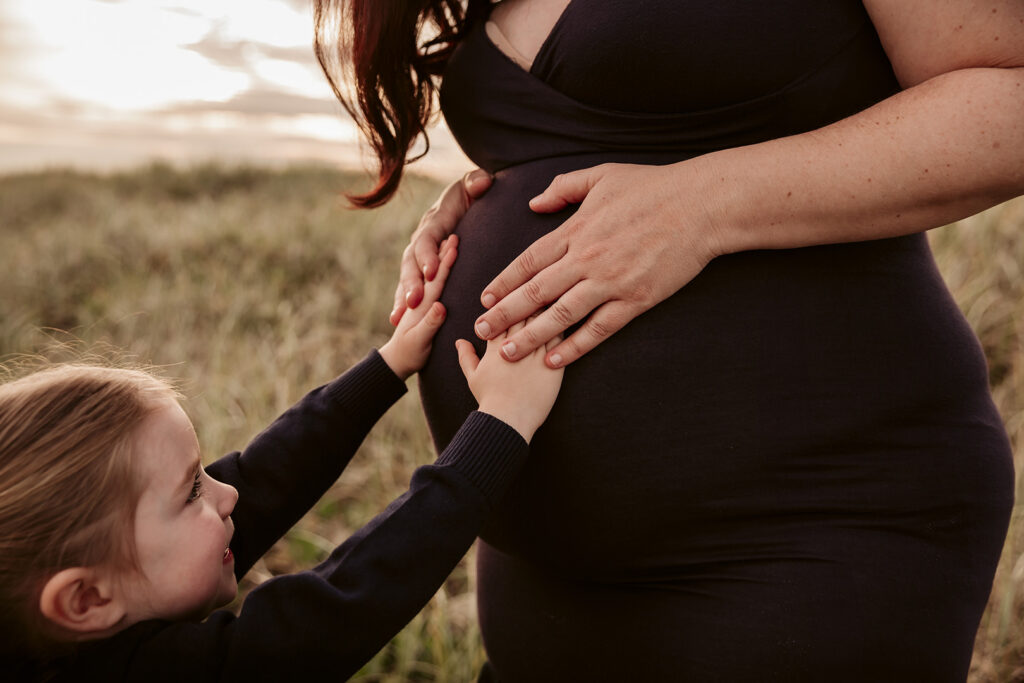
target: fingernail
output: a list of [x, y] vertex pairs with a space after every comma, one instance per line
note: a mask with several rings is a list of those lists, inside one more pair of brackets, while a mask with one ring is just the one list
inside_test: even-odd
[[509, 341], [505, 343], [502, 347], [502, 351], [506, 357], [506, 358], [510, 359], [514, 358], [516, 351], [516, 346], [514, 342]]
[[552, 365], [559, 368], [562, 364], [562, 359], [561, 355], [556, 353], [551, 355], [549, 360]]
[[489, 308], [496, 303], [496, 298], [493, 294], [489, 293], [485, 293], [482, 298], [482, 302], [485, 308]]
[[489, 324], [485, 321], [481, 321], [477, 323], [476, 328], [477, 333], [483, 340], [489, 337], [491, 333], [491, 329]]

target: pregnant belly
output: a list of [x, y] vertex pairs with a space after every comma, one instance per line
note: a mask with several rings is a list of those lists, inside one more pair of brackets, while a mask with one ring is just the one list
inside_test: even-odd
[[[669, 579], [695, 557], [727, 560], [738, 546], [746, 553], [777, 552], [779, 540], [764, 532], [765, 519], [797, 524], [808, 510], [845, 515], [923, 510], [943, 499], [961, 484], [957, 469], [962, 445], [1002, 433], [988, 397], [984, 362], [975, 339], [946, 292], [922, 235], [890, 240], [784, 251], [739, 253], [714, 260], [690, 285], [638, 318], [567, 369], [559, 399], [534, 440], [528, 464], [482, 536], [493, 547], [559, 574], [609, 582]], [[482, 355], [485, 346], [472, 332], [483, 287], [534, 240], [559, 226], [571, 214], [536, 215], [526, 205], [557, 173], [602, 162], [601, 158], [538, 161], [500, 172], [488, 193], [474, 204], [459, 226], [460, 254], [442, 299], [449, 313], [420, 378], [421, 395], [434, 440], [443, 449], [475, 404], [458, 367], [453, 341], [471, 339]], [[877, 481], [913, 481], [913, 490], [878, 496]], [[761, 520], [760, 527], [734, 523], [741, 519]]]

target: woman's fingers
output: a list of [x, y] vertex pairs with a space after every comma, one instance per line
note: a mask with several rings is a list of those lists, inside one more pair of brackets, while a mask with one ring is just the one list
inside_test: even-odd
[[[580, 281], [580, 277], [572, 270], [560, 263], [548, 267], [509, 294], [490, 310], [481, 315], [474, 324], [474, 330], [481, 339], [489, 339], [504, 331], [511, 325], [543, 310], [547, 305], [561, 297]], [[569, 320], [567, 316], [565, 323], [560, 331], [577, 320]], [[555, 314], [568, 313], [561, 306]]]
[[557, 299], [554, 304], [532, 319], [524, 326], [510, 328], [507, 339], [502, 343], [502, 354], [507, 360], [514, 361], [519, 360], [539, 348], [545, 348], [549, 341], [564, 332], [568, 327], [585, 318], [589, 313], [602, 304], [605, 300], [596, 287], [588, 283], [579, 283]]
[[394, 307], [389, 317], [391, 324], [397, 326], [406, 310], [417, 307], [424, 298], [424, 282], [434, 279], [440, 264], [440, 246], [442, 241], [452, 233], [472, 202], [488, 190], [492, 182], [492, 176], [477, 168], [449, 185], [435, 203], [424, 215], [403, 254], [400, 266], [399, 284], [396, 290]]
[[462, 179], [448, 187], [434, 206], [426, 213], [417, 231], [422, 231], [422, 237], [413, 241], [413, 254], [418, 270], [426, 281], [430, 281], [435, 277], [439, 263], [437, 241], [453, 232], [455, 228], [473, 201], [485, 192], [491, 185], [491, 176], [478, 168], [464, 175]]
[[[562, 334], [558, 334], [547, 341], [543, 348], [544, 352], [550, 351], [557, 347], [558, 344], [562, 342], [563, 338]], [[542, 349], [538, 349], [539, 352]]]
[[556, 176], [544, 191], [530, 200], [529, 205], [532, 210], [541, 213], [549, 213], [558, 211], [564, 208], [569, 204], [579, 203], [583, 201], [593, 187], [604, 174], [610, 164], [605, 164]]
[[[405, 248], [400, 268], [399, 285], [399, 292], [396, 296], [396, 310], [416, 307], [422, 299], [423, 289], [423, 277], [414, 255], [414, 243]], [[421, 239], [414, 236], [414, 240]], [[437, 242], [433, 248], [437, 249]]]
[[392, 326], [398, 325], [406, 309], [405, 300], [406, 293], [402, 282], [399, 282], [396, 288], [394, 304], [393, 309], [389, 316], [389, 321]]
[[581, 327], [568, 338], [547, 352], [546, 361], [549, 367], [556, 368], [570, 364], [594, 348], [603, 341], [623, 327], [641, 312], [624, 301], [612, 301], [602, 305], [596, 309]]
[[[481, 302], [484, 307], [490, 309], [510, 293], [531, 279], [538, 273], [559, 260], [567, 253], [568, 245], [566, 223], [534, 242], [514, 260], [493, 280], [485, 287], [481, 296]], [[492, 329], [492, 335], [503, 331], [504, 327]]]

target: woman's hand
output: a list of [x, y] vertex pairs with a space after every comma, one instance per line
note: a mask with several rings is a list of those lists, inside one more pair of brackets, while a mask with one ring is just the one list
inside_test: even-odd
[[394, 307], [389, 317], [391, 324], [397, 326], [407, 308], [416, 308], [423, 299], [424, 283], [432, 280], [438, 269], [440, 244], [451, 233], [468, 209], [473, 200], [482, 195], [491, 186], [491, 178], [484, 170], [477, 169], [468, 173], [461, 179], [450, 184], [424, 215], [403, 254], [400, 271], [399, 283], [396, 289]]
[[510, 360], [520, 359], [586, 317], [586, 322], [565, 340], [547, 352], [546, 361], [550, 367], [560, 367], [575, 361], [643, 312], [670, 296], [692, 279], [719, 253], [714, 227], [699, 195], [691, 190], [696, 171], [691, 161], [669, 166], [606, 164], [556, 177], [545, 191], [530, 201], [532, 210], [542, 213], [559, 211], [568, 204], [583, 202], [577, 212], [560, 227], [533, 243], [485, 288], [480, 301], [489, 309], [474, 324], [479, 338], [494, 339], [514, 324], [548, 307], [523, 328], [509, 334], [501, 353]]
[[409, 311], [403, 316], [392, 335], [391, 339], [379, 349], [380, 355], [395, 374], [404, 380], [423, 367], [431, 350], [433, 339], [446, 317], [446, 310], [439, 300], [448, 276], [457, 256], [458, 235], [449, 235], [440, 245], [439, 262], [435, 277], [424, 286], [423, 306]]

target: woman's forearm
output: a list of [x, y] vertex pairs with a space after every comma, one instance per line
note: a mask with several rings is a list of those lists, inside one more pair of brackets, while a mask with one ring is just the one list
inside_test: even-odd
[[883, 238], [908, 234], [947, 224], [1024, 193], [1024, 69], [976, 68], [945, 73], [899, 93], [862, 112], [819, 130], [745, 147], [716, 152], [678, 166], [696, 164], [700, 181], [695, 189], [691, 166], [679, 191], [700, 194], [710, 216], [717, 254], [756, 249], [775, 249]]

